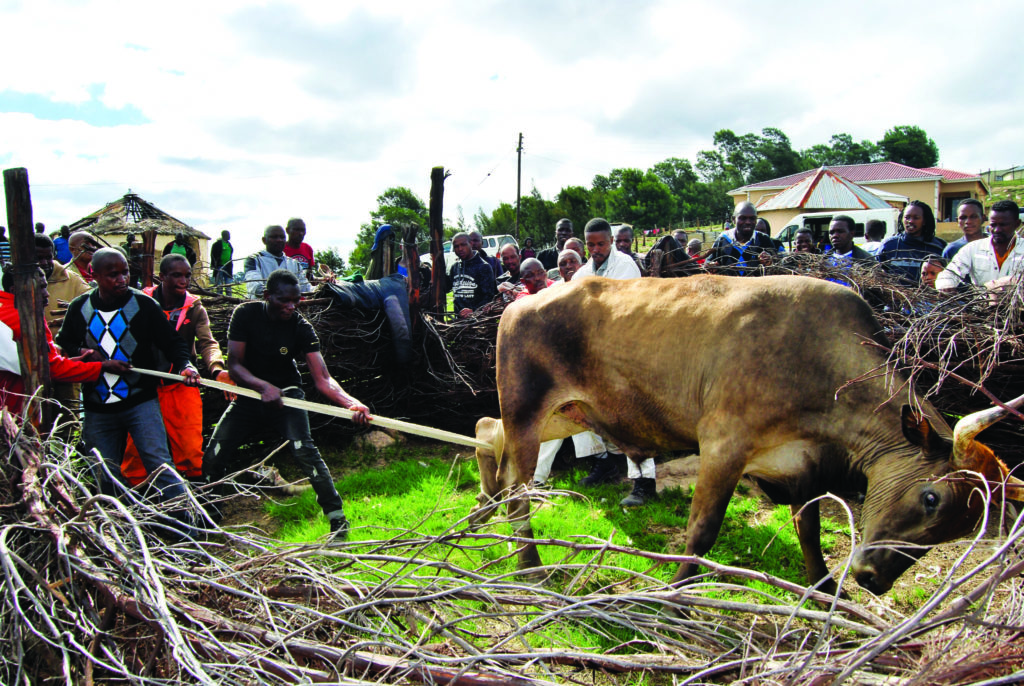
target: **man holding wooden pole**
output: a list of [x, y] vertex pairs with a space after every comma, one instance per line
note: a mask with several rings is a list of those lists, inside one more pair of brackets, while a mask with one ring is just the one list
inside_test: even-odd
[[[96, 252], [91, 262], [98, 288], [73, 300], [55, 342], [72, 357], [88, 353], [93, 360], [119, 360], [145, 369], [158, 366], [157, 349], [164, 354], [182, 381], [190, 385], [199, 385], [199, 373], [191, 363], [189, 350], [174, 330], [159, 305], [149, 296], [128, 287], [129, 267], [124, 255], [115, 248], [105, 248]], [[130, 371], [124, 374], [103, 373], [95, 383], [83, 384], [85, 414], [82, 435], [87, 448], [100, 454], [105, 465], [99, 465], [96, 472], [101, 492], [107, 495], [119, 495], [114, 482], [123, 483], [120, 469], [128, 434], [132, 436], [148, 476], [160, 469], [153, 481], [161, 500], [170, 500], [185, 493], [184, 483], [176, 473], [167, 445], [167, 438], [158, 400], [155, 379]]]
[[282, 398], [302, 399], [301, 376], [295, 364], [295, 359], [305, 359], [317, 388], [330, 402], [355, 412], [351, 420], [360, 425], [368, 424], [369, 409], [342, 389], [328, 372], [315, 331], [306, 319], [295, 310], [301, 296], [298, 276], [285, 268], [272, 271], [267, 280], [262, 302], [248, 302], [238, 306], [232, 314], [228, 335], [228, 370], [232, 379], [240, 386], [260, 392], [260, 400], [244, 397], [237, 397], [224, 412], [203, 457], [203, 472], [209, 482], [221, 481], [232, 467], [237, 448], [263, 429], [270, 429], [287, 439], [294, 460], [309, 479], [334, 535], [344, 537], [350, 527], [329, 470], [312, 439], [306, 410], [284, 405]]

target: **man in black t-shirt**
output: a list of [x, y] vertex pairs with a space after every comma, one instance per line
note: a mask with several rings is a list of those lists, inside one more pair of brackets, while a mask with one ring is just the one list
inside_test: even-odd
[[567, 240], [573, 237], [573, 224], [571, 220], [567, 218], [562, 218], [556, 223], [555, 236], [555, 246], [541, 251], [536, 256], [547, 270], [557, 269], [558, 255], [564, 249]]
[[312, 439], [306, 411], [284, 406], [281, 398], [303, 399], [300, 374], [294, 360], [304, 359], [321, 394], [334, 403], [355, 412], [353, 422], [365, 426], [369, 417], [369, 409], [344, 391], [329, 373], [320, 351], [320, 344], [312, 325], [295, 309], [301, 298], [297, 276], [284, 268], [270, 273], [263, 294], [263, 301], [248, 302], [236, 307], [231, 318], [228, 335], [228, 370], [235, 384], [261, 392], [261, 400], [239, 397], [231, 403], [222, 416], [204, 454], [203, 471], [209, 482], [220, 481], [230, 470], [236, 448], [262, 429], [271, 429], [287, 439], [291, 452], [299, 467], [309, 479], [330, 525], [330, 532], [343, 536], [349, 529], [342, 507], [342, 500], [335, 487], [329, 471]]

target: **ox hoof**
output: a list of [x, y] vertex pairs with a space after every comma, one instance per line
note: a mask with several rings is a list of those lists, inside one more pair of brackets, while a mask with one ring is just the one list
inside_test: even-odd
[[472, 529], [476, 529], [486, 524], [493, 516], [498, 506], [498, 503], [492, 502], [485, 503], [474, 505], [467, 519], [468, 526]]

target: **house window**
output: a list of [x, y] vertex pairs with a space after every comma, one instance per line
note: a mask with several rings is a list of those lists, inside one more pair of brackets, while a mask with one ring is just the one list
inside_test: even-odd
[[959, 205], [961, 201], [970, 197], [969, 193], [956, 193], [958, 194], [943, 195], [941, 203], [942, 211], [939, 217], [935, 218], [938, 221], [952, 222], [956, 220]]

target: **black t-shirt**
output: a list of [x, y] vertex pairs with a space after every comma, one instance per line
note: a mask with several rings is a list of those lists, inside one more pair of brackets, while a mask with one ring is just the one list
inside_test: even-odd
[[304, 359], [307, 353], [320, 352], [320, 342], [313, 328], [305, 318], [297, 312], [287, 321], [271, 321], [267, 316], [265, 302], [255, 301], [241, 304], [233, 311], [229, 325], [228, 340], [246, 343], [244, 366], [255, 376], [280, 388], [301, 385], [301, 377], [294, 360]]

